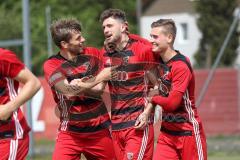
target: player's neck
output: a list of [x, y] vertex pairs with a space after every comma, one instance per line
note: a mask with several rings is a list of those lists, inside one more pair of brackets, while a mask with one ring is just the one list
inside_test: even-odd
[[171, 47], [168, 48], [163, 52], [160, 54], [163, 61], [163, 62], [167, 62], [177, 54], [177, 52]]
[[77, 55], [76, 54], [72, 54], [72, 53], [66, 50], [61, 50], [60, 53], [61, 56], [68, 60], [73, 60]]
[[120, 51], [121, 50], [127, 49], [126, 48], [128, 44], [129, 38], [127, 34], [123, 34], [121, 38], [119, 44], [118, 42], [117, 47]]

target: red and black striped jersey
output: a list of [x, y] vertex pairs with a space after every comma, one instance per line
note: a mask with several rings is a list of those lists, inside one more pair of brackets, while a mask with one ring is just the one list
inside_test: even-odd
[[[19, 82], [15, 80], [14, 79], [25, 66], [24, 65], [17, 57], [14, 53], [8, 50], [0, 48], [0, 106], [7, 103], [12, 100], [17, 96], [19, 86]], [[20, 108], [13, 112], [13, 113], [9, 120], [4, 121], [0, 121], [0, 139], [7, 138], [22, 139], [24, 135], [28, 133], [30, 129], [22, 112]]]
[[154, 59], [153, 54], [151, 50], [151, 46], [147, 45], [136, 39], [130, 38], [128, 43], [124, 50], [120, 51], [109, 52], [102, 50], [104, 66], [106, 67], [118, 65], [116, 69], [118, 78], [116, 80], [112, 80], [108, 82], [111, 99], [111, 110], [112, 130], [118, 130], [133, 127], [137, 118], [143, 111], [147, 103], [146, 99], [148, 88], [148, 81], [145, 75], [148, 68], [150, 66], [154, 63]]
[[79, 54], [74, 60], [68, 60], [63, 57], [59, 54], [53, 56], [48, 59], [44, 64], [44, 71], [45, 77], [51, 87], [55, 102], [58, 103], [59, 109], [61, 114], [60, 119], [61, 123], [59, 127], [59, 131], [66, 131], [84, 133], [94, 132], [99, 130], [108, 128], [110, 124], [110, 119], [106, 107], [101, 99], [98, 99], [93, 97], [89, 97], [85, 95], [75, 96], [69, 97], [56, 90], [53, 85], [60, 81], [65, 79], [70, 82], [72, 79], [87, 77], [96, 76], [102, 68], [101, 61], [102, 59], [99, 50], [89, 47], [84, 49], [83, 53]]
[[195, 98], [194, 94], [195, 90], [195, 80], [194, 73], [191, 66], [189, 59], [177, 51], [176, 50], [177, 54], [167, 62], [163, 63], [160, 59], [160, 65], [158, 68], [159, 70], [160, 92], [162, 96], [167, 97], [171, 92], [175, 91], [183, 93], [183, 96], [180, 104], [177, 109], [172, 112], [163, 110], [162, 121], [162, 127], [167, 128], [165, 129], [176, 131], [189, 130], [193, 130], [198, 133], [202, 125], [200, 118], [197, 112], [197, 108], [195, 106]]

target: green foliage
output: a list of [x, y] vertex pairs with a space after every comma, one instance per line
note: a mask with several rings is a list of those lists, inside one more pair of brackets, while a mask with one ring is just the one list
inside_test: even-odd
[[[82, 23], [83, 29], [83, 33], [86, 39], [86, 45], [92, 46], [100, 48], [103, 43], [103, 34], [101, 29], [101, 25], [99, 21], [99, 17], [102, 11], [108, 8], [118, 8], [123, 10], [126, 12], [131, 32], [136, 33], [137, 29], [137, 23], [135, 7], [136, 0], [129, 0], [131, 1], [123, 0], [68, 0], [70, 1], [62, 0], [30, 0], [30, 14], [32, 49], [31, 47], [32, 55], [32, 60], [33, 72], [38, 75], [42, 75], [42, 66], [43, 62], [47, 59], [48, 55], [47, 50], [47, 40], [46, 21], [45, 10], [48, 5], [51, 9], [51, 19], [54, 20], [61, 18], [65, 18], [72, 17], [78, 19]], [[22, 2], [14, 0], [9, 0], [5, 1], [0, 1], [0, 19], [1, 17], [0, 26], [0, 40], [18, 39], [22, 39]], [[22, 57], [23, 47], [19, 46], [20, 47], [7, 47], [17, 53], [19, 57]], [[58, 51], [56, 47], [53, 48], [55, 53]]]
[[[199, 51], [195, 54], [195, 58], [197, 67], [209, 67], [207, 63], [208, 61], [212, 65], [217, 56], [217, 52], [218, 53], [225, 39], [229, 29], [234, 17], [233, 14], [234, 10], [236, 7], [236, 0], [201, 0], [196, 2], [196, 11], [199, 13], [198, 26], [203, 36], [200, 43], [200, 47]], [[236, 50], [238, 45], [238, 38], [236, 32], [232, 36], [225, 51], [220, 63], [221, 66], [230, 66], [233, 64], [237, 54]], [[210, 62], [207, 58], [208, 53], [210, 53]]]

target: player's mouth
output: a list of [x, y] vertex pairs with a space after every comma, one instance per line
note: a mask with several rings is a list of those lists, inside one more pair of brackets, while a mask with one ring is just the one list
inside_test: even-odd
[[107, 40], [111, 39], [112, 35], [113, 34], [107, 34], [109, 35], [105, 35], [105, 39]]
[[158, 46], [158, 44], [156, 43], [152, 43], [152, 46], [153, 48]]
[[84, 47], [84, 45], [79, 45], [78, 48], [83, 49]]

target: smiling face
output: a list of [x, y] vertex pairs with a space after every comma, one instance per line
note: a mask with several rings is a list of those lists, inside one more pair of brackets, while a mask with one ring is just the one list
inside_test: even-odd
[[71, 54], [76, 55], [82, 52], [84, 47], [85, 38], [83, 37], [81, 32], [79, 31], [73, 31], [69, 33], [71, 34], [71, 36], [70, 40], [68, 42], [62, 41], [61, 43], [63, 48], [69, 51]]
[[172, 47], [173, 43], [173, 38], [172, 34], [168, 33], [165, 29], [164, 26], [161, 26], [157, 27], [153, 27], [151, 30], [150, 37], [151, 37], [150, 41], [152, 44], [152, 50], [154, 53], [158, 53], [160, 54], [165, 51], [170, 47]]
[[152, 44], [152, 50], [155, 54], [156, 53], [160, 54], [160, 56], [166, 52], [169, 49], [173, 50], [173, 45], [176, 35], [177, 30], [176, 27], [175, 22], [171, 19], [159, 19], [151, 24], [151, 28], [150, 37], [151, 37], [150, 41]]
[[102, 25], [104, 36], [105, 36], [105, 40], [109, 43], [119, 43], [121, 40], [122, 33], [126, 32], [127, 28], [127, 24], [121, 20], [120, 19], [116, 19], [112, 17], [108, 17], [110, 18], [106, 18], [103, 22]]

